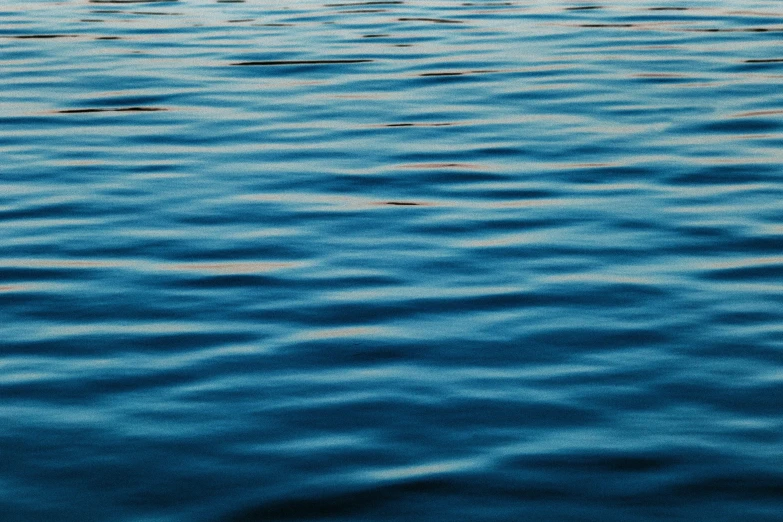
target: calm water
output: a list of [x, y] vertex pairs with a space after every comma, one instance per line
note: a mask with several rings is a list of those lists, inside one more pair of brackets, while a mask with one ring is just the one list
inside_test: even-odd
[[783, 6], [780, 1], [611, 0], [601, 4], [511, 1], [265, 1], [3, 0], [0, 10], [0, 517], [1, 521], [522, 521], [783, 521]]

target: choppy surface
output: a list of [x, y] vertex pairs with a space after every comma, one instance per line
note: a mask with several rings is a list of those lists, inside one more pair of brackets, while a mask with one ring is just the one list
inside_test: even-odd
[[777, 1], [552, 3], [544, 2], [377, 2], [6, 1], [0, 7], [0, 501], [2, 520], [234, 520], [780, 520], [783, 507], [783, 203], [783, 10]]

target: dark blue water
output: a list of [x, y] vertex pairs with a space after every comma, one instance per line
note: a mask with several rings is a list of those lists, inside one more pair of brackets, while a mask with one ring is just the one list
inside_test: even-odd
[[783, 4], [778, 1], [643, 0], [636, 2], [422, 1], [4, 0], [0, 8], [0, 521], [565, 521], [783, 521]]

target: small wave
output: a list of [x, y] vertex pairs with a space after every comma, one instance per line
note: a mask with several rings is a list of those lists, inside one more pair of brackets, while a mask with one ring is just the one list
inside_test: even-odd
[[170, 109], [159, 107], [122, 107], [120, 108], [94, 108], [72, 109], [66, 109], [55, 111], [60, 114], [73, 114], [90, 113], [113, 112], [158, 112], [167, 111]]
[[326, 59], [324, 60], [288, 60], [266, 61], [250, 61], [233, 63], [230, 65], [239, 66], [282, 66], [305, 65], [318, 65], [341, 64], [368, 63], [372, 62], [375, 60], [367, 59]]

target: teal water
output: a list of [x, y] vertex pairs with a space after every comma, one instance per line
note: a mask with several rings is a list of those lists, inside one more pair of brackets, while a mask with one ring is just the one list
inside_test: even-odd
[[783, 6], [777, 1], [648, 0], [597, 4], [529, 1], [263, 1], [5, 0], [0, 7], [0, 521], [567, 521], [783, 521]]

